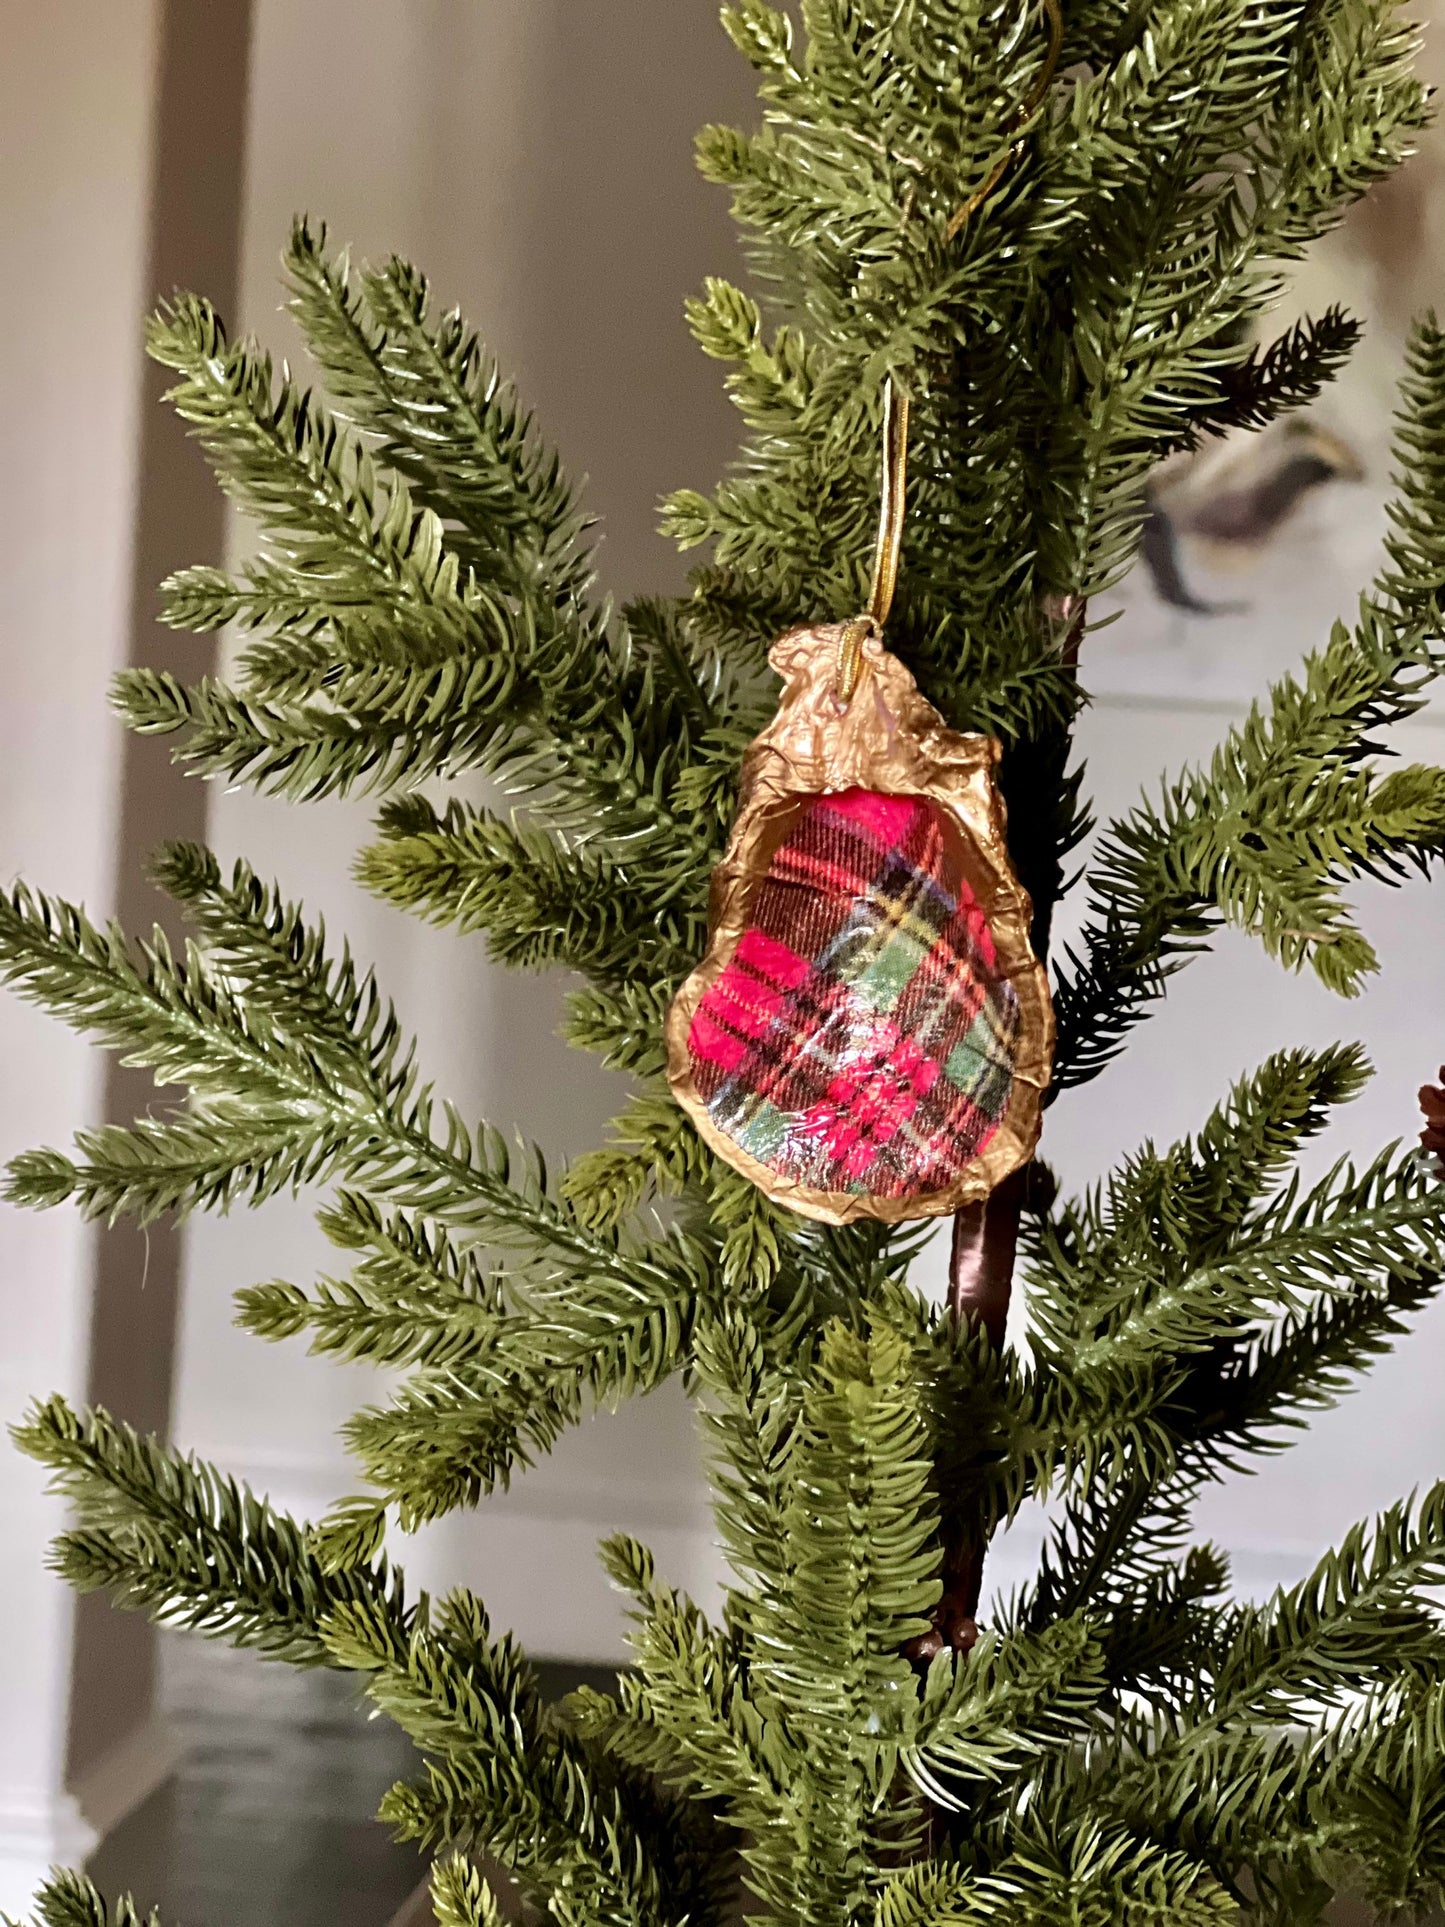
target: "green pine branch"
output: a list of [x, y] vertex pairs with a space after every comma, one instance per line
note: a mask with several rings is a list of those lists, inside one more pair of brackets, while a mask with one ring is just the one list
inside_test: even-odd
[[1244, 1715], [1284, 1717], [1300, 1706], [1339, 1703], [1382, 1676], [1395, 1681], [1418, 1664], [1432, 1674], [1445, 1657], [1441, 1631], [1426, 1598], [1445, 1570], [1445, 1485], [1435, 1485], [1414, 1506], [1405, 1501], [1384, 1511], [1373, 1523], [1353, 1526], [1304, 1581], [1279, 1591], [1265, 1607], [1240, 1611], [1216, 1673], [1212, 1700], [1200, 1726], [1223, 1725]]
[[[59, 1870], [37, 1890], [33, 1906], [32, 1927], [160, 1927], [160, 1916], [155, 1910], [143, 1915], [128, 1894], [109, 1904], [84, 1874]], [[6, 1927], [17, 1927], [5, 1916]]]
[[1338, 624], [1325, 648], [1307, 660], [1303, 677], [1285, 677], [1219, 749], [1207, 770], [1192, 771], [1167, 789], [1159, 807], [1145, 803], [1111, 825], [1089, 874], [1092, 918], [1054, 993], [1059, 1029], [1055, 1090], [1086, 1082], [1118, 1053], [1130, 1028], [1162, 993], [1168, 978], [1222, 920], [1250, 930], [1290, 969], [1307, 963], [1330, 988], [1351, 995], [1375, 964], [1374, 952], [1348, 919], [1339, 886], [1357, 874], [1396, 876], [1439, 855], [1445, 829], [1445, 789], [1438, 771], [1416, 767], [1377, 777], [1367, 757], [1377, 730], [1417, 712], [1442, 664], [1437, 594], [1445, 569], [1445, 468], [1433, 450], [1441, 431], [1441, 397], [1445, 392], [1445, 337], [1427, 320], [1413, 334], [1396, 435], [1403, 470], [1393, 506], [1390, 562], [1352, 632]]
[[502, 1915], [490, 1884], [463, 1854], [453, 1854], [434, 1863], [430, 1886], [432, 1908], [440, 1927], [502, 1927]]
[[1082, 1617], [1057, 1621], [1042, 1634], [985, 1639], [964, 1659], [944, 1650], [932, 1660], [923, 1689], [915, 1734], [903, 1753], [904, 1770], [928, 1797], [944, 1808], [964, 1809], [976, 1789], [968, 1783], [1013, 1781], [1044, 1752], [1079, 1742], [1105, 1689], [1104, 1659], [1093, 1627]]
[[793, 1556], [784, 1522], [789, 1454], [799, 1417], [798, 1382], [777, 1361], [769, 1359], [763, 1331], [741, 1312], [732, 1309], [701, 1329], [695, 1355], [699, 1376], [709, 1395], [701, 1420], [712, 1446], [711, 1482], [714, 1518], [723, 1550], [747, 1590], [735, 1596], [731, 1609], [742, 1625], [750, 1626], [753, 1596], [779, 1600], [785, 1595]]
[[[1434, 1487], [1416, 1507], [1394, 1506], [1369, 1527], [1357, 1525], [1303, 1582], [1278, 1592], [1264, 1608], [1237, 1608], [1222, 1629], [1216, 1665], [1182, 1708], [1123, 1720], [1091, 1766], [1097, 1801], [1132, 1825], [1180, 1842], [1215, 1866], [1258, 1864], [1267, 1884], [1277, 1857], [1285, 1878], [1304, 1871], [1322, 1901], [1335, 1883], [1322, 1879], [1321, 1822], [1329, 1825], [1331, 1763], [1359, 1754], [1358, 1737], [1388, 1730], [1403, 1700], [1435, 1687], [1444, 1653], [1437, 1617], [1423, 1602], [1445, 1559], [1440, 1490]], [[1342, 1719], [1321, 1721], [1321, 1708], [1343, 1707]]]
[[1386, 1706], [1372, 1699], [1332, 1742], [1317, 1797], [1317, 1857], [1343, 1867], [1368, 1900], [1384, 1914], [1424, 1915], [1445, 1900], [1445, 1774], [1441, 1774], [1445, 1741], [1440, 1684], [1432, 1682], [1422, 1690], [1395, 1694]]
[[750, 1692], [747, 1659], [737, 1640], [710, 1626], [691, 1600], [657, 1581], [650, 1553], [635, 1542], [619, 1536], [604, 1544], [603, 1557], [613, 1581], [634, 1601], [631, 1643], [638, 1675], [620, 1682], [618, 1704], [610, 1708], [595, 1700], [585, 1706], [594, 1727], [607, 1715], [610, 1731], [620, 1712], [632, 1730], [656, 1735], [649, 1750], [666, 1772], [680, 1767], [695, 1797], [726, 1800], [734, 1823], [754, 1833], [788, 1828], [797, 1762], [776, 1723], [772, 1731]]
[[1023, 1609], [1023, 1622], [1036, 1628], [1113, 1590], [1147, 1585], [1175, 1556], [1187, 1527], [1187, 1500], [1201, 1482], [1253, 1453], [1277, 1448], [1283, 1433], [1345, 1390], [1350, 1378], [1402, 1331], [1404, 1317], [1434, 1295], [1445, 1272], [1438, 1184], [1411, 1158], [1399, 1163], [1388, 1152], [1360, 1174], [1342, 1163], [1306, 1193], [1295, 1176], [1280, 1184], [1299, 1149], [1324, 1127], [1334, 1106], [1356, 1094], [1368, 1072], [1359, 1052], [1341, 1048], [1314, 1055], [1283, 1052], [1235, 1089], [1199, 1134], [1160, 1153], [1147, 1146], [1080, 1205], [1065, 1205], [1031, 1232], [1030, 1304], [1041, 1377], [1033, 1409], [1039, 1438], [1032, 1477], [1046, 1485], [1061, 1469], [1068, 1498], [1064, 1518]]
[[[605, 825], [636, 860], [645, 839], [649, 861], [636, 872], [665, 902], [694, 877], [707, 834], [672, 807], [691, 732], [708, 726], [727, 679], [702, 664], [676, 622], [639, 603], [634, 635], [588, 601], [580, 525], [560, 471], [482, 363], [475, 341], [454, 317], [430, 329], [423, 283], [399, 262], [354, 289], [303, 227], [291, 253], [300, 314], [338, 397], [363, 432], [340, 428], [326, 409], [249, 343], [231, 346], [206, 304], [184, 296], [156, 321], [151, 349], [183, 376], [172, 397], [200, 437], [224, 485], [261, 523], [261, 555], [235, 579], [213, 569], [188, 570], [171, 585], [170, 619], [202, 630], [233, 621], [260, 633], [243, 653], [236, 687], [203, 680], [189, 688], [163, 672], [131, 671], [119, 683], [120, 706], [137, 729], [183, 736], [176, 755], [200, 771], [300, 797], [411, 785], [439, 771], [479, 767], [526, 791], [554, 830]], [[539, 830], [533, 848], [545, 863], [565, 864], [565, 849], [548, 850]], [[449, 398], [441, 411], [419, 399], [441, 383]]]
[[649, 1196], [674, 1196], [691, 1186], [701, 1186], [713, 1169], [714, 1159], [671, 1096], [658, 1091], [634, 1097], [613, 1122], [609, 1143], [575, 1160], [562, 1182], [562, 1191], [587, 1223], [601, 1227], [617, 1226]]
[[1250, 1224], [1248, 1241], [1216, 1260], [1136, 1276], [1079, 1319], [1070, 1370], [1083, 1375], [1105, 1369], [1116, 1359], [1138, 1365], [1161, 1353], [1171, 1358], [1237, 1338], [1258, 1318], [1303, 1309], [1316, 1293], [1354, 1289], [1359, 1277], [1386, 1274], [1413, 1282], [1438, 1275], [1445, 1262], [1445, 1237], [1438, 1186], [1411, 1155], [1402, 1165], [1387, 1152], [1362, 1173], [1343, 1163], [1302, 1198], [1295, 1183]]
[[383, 462], [405, 477], [419, 502], [445, 521], [449, 549], [479, 578], [519, 591], [542, 585], [559, 597], [582, 599], [592, 584], [585, 523], [557, 455], [542, 442], [531, 419], [457, 311], [432, 321], [427, 279], [396, 258], [353, 279], [346, 255], [335, 261], [326, 255], [326, 228], [295, 222], [285, 260], [293, 313], [338, 405], [374, 444]]
[[19, 1448], [50, 1470], [54, 1485], [73, 1507], [74, 1524], [55, 1544], [55, 1568], [82, 1591], [104, 1591], [118, 1604], [164, 1623], [202, 1631], [295, 1665], [337, 1665], [326, 1631], [333, 1613], [359, 1606], [404, 1639], [415, 1623], [416, 1609], [406, 1605], [400, 1578], [380, 1559], [346, 1571], [328, 1571], [311, 1547], [304, 1528], [205, 1462], [172, 1450], [97, 1410], [78, 1414], [58, 1397], [37, 1406], [12, 1435]]
[[[415, 510], [402, 480], [381, 478], [367, 448], [283, 372], [278, 382], [271, 359], [249, 343], [231, 344], [209, 304], [184, 294], [156, 313], [147, 338], [152, 357], [182, 377], [167, 396], [199, 440], [224, 491], [259, 524], [267, 558], [282, 578], [307, 588], [316, 620], [327, 622], [337, 642], [354, 639], [365, 662], [365, 642], [389, 618], [397, 624], [413, 660], [430, 661], [454, 652], [466, 634], [458, 564], [446, 551], [441, 522], [432, 512]], [[182, 578], [190, 614], [204, 614], [209, 628], [245, 612], [247, 582], [260, 586], [267, 577], [249, 578], [242, 570], [239, 608], [196, 609], [197, 578]]]
[[383, 809], [380, 839], [360, 853], [357, 878], [376, 895], [433, 923], [466, 932], [486, 930], [491, 954], [501, 963], [532, 969], [561, 964], [605, 982], [623, 981], [640, 968], [674, 980], [684, 974], [699, 952], [705, 933], [694, 882], [681, 872], [668, 890], [655, 887], [647, 892], [655, 916], [651, 935], [639, 936], [631, 871], [605, 851], [584, 843], [571, 848], [542, 833], [506, 823], [491, 813], [454, 800], [443, 815], [421, 797], [406, 797]]
[[[445, 1303], [446, 1333], [418, 1329], [410, 1346], [363, 1267], [358, 1298], [344, 1286], [307, 1303], [276, 1287], [244, 1300], [242, 1315], [281, 1331], [326, 1322], [339, 1349], [374, 1342], [377, 1316], [390, 1320], [392, 1356], [411, 1351], [427, 1366], [389, 1409], [359, 1415], [351, 1434], [367, 1469], [407, 1523], [477, 1497], [599, 1400], [658, 1383], [684, 1359], [694, 1308], [709, 1290], [706, 1248], [676, 1232], [649, 1245], [616, 1230], [594, 1231], [548, 1190], [540, 1162], [518, 1168], [496, 1132], [471, 1133], [448, 1109], [436, 1134], [437, 1108], [390, 1007], [345, 951], [333, 961], [323, 935], [241, 864], [228, 882], [205, 851], [172, 850], [161, 870], [194, 917], [209, 947], [179, 965], [159, 938], [135, 960], [118, 935], [101, 936], [75, 911], [18, 894], [0, 930], [10, 974], [49, 1008], [130, 1047], [128, 1057], [191, 1087], [201, 1100], [193, 1112], [80, 1134], [80, 1161], [52, 1152], [27, 1154], [11, 1166], [10, 1194], [22, 1203], [47, 1204], [75, 1195], [85, 1210], [151, 1217], [336, 1176], [470, 1244], [483, 1239], [509, 1253], [505, 1318], [464, 1308], [458, 1341], [456, 1292]], [[356, 1306], [372, 1321], [366, 1339], [356, 1338]], [[209, 1097], [214, 1088], [248, 1095]]]
[[[581, 1749], [551, 1728], [533, 1677], [510, 1640], [493, 1640], [476, 1601], [455, 1593], [435, 1611], [406, 1605], [401, 1581], [380, 1558], [338, 1570], [323, 1562], [308, 1531], [207, 1466], [94, 1412], [77, 1416], [58, 1398], [36, 1409], [14, 1436], [22, 1449], [45, 1465], [75, 1510], [75, 1526], [57, 1541], [56, 1564], [72, 1582], [163, 1622], [210, 1632], [294, 1664], [336, 1665], [368, 1675], [368, 1695], [412, 1736], [430, 1759], [433, 1796], [450, 1783], [453, 1798], [435, 1801], [429, 1837], [473, 1840], [504, 1860], [530, 1894], [567, 1918], [660, 1922], [687, 1912], [685, 1895], [670, 1909], [656, 1873], [637, 1857], [643, 1812], [607, 1783]], [[416, 1835], [420, 1799], [399, 1788], [388, 1803], [389, 1817]]]
[[392, 1366], [418, 1364], [438, 1370], [494, 1354], [505, 1317], [504, 1276], [486, 1268], [474, 1249], [455, 1243], [446, 1231], [396, 1212], [384, 1213], [361, 1193], [344, 1190], [318, 1217], [334, 1245], [363, 1254], [349, 1279], [322, 1278], [311, 1292], [280, 1280], [244, 1287], [237, 1295], [237, 1323], [259, 1337], [275, 1341], [310, 1333], [312, 1352]]
[[[185, 1084], [204, 1100], [201, 1122], [240, 1100], [278, 1132], [289, 1127], [293, 1149], [286, 1181], [313, 1174], [319, 1149], [343, 1175], [366, 1175], [368, 1190], [468, 1231], [577, 1262], [588, 1258], [632, 1280], [615, 1246], [601, 1242], [550, 1196], [536, 1160], [514, 1175], [507, 1147], [495, 1132], [473, 1133], [419, 1081], [411, 1046], [370, 973], [360, 972], [345, 947], [337, 960], [328, 954], [323, 926], [306, 926], [300, 911], [240, 863], [227, 881], [208, 852], [186, 846], [169, 852], [159, 871], [184, 902], [207, 946], [178, 961], [160, 936], [133, 955], [119, 932], [100, 933], [73, 907], [35, 897], [21, 886], [0, 909], [0, 968], [25, 994], [172, 1083]], [[163, 1206], [142, 1153], [149, 1139], [136, 1134], [135, 1179], [123, 1207], [142, 1212]], [[218, 1131], [216, 1181], [245, 1172], [245, 1148]], [[73, 1167], [73, 1187], [89, 1202], [88, 1182], [113, 1181], [114, 1173]], [[170, 1142], [157, 1136], [154, 1163]]]
[[[1170, 1371], [1162, 1388], [1152, 1376], [1133, 1390], [1133, 1410], [1146, 1410], [1153, 1424], [1154, 1453], [1138, 1453], [1124, 1477], [1087, 1484], [1071, 1498], [1021, 1609], [1025, 1623], [1039, 1625], [1101, 1597], [1129, 1610], [1175, 1570], [1174, 1555], [1188, 1538], [1191, 1498], [1206, 1480], [1245, 1465], [1249, 1457], [1276, 1450], [1317, 1411], [1335, 1404], [1409, 1328], [1410, 1321], [1440, 1290], [1439, 1274], [1357, 1279], [1352, 1290], [1325, 1299], [1238, 1342], [1217, 1344]], [[1113, 1388], [1103, 1421], [1098, 1404], [1086, 1404], [1068, 1436], [1130, 1426], [1131, 1410]], [[1128, 1444], [1137, 1449], [1141, 1429], [1134, 1424]]]
[[332, 1634], [339, 1655], [369, 1676], [368, 1697], [414, 1739], [429, 1761], [424, 1782], [396, 1786], [383, 1802], [382, 1815], [406, 1837], [432, 1847], [447, 1844], [475, 1847], [502, 1861], [527, 1897], [565, 1923], [681, 1923], [705, 1895], [667, 1878], [679, 1857], [654, 1827], [655, 1816], [547, 1714], [531, 1671], [510, 1638], [495, 1638], [477, 1601], [458, 1591], [441, 1602], [428, 1624], [399, 1641], [390, 1625], [360, 1610], [337, 1615]]
[[592, 986], [566, 994], [561, 1035], [570, 1045], [596, 1054], [606, 1068], [622, 1071], [645, 1081], [663, 1076], [667, 1064], [662, 1032], [675, 988], [667, 981], [634, 979], [621, 986]]
[[967, 1927], [985, 1923], [1107, 1921], [1126, 1927], [1220, 1927], [1240, 1920], [1235, 1899], [1207, 1868], [1185, 1854], [1098, 1818], [1038, 1819], [1031, 1816], [1020, 1825], [1018, 1845], [983, 1874], [963, 1863], [935, 1860], [888, 1873], [879, 1906], [880, 1927], [925, 1927], [928, 1922], [945, 1921]]
[[1342, 369], [1361, 340], [1361, 325], [1337, 305], [1331, 305], [1316, 319], [1304, 317], [1264, 347], [1254, 345], [1237, 361], [1219, 370], [1220, 396], [1202, 408], [1193, 423], [1193, 435], [1216, 434], [1232, 429], [1263, 427], [1283, 414], [1312, 404]]

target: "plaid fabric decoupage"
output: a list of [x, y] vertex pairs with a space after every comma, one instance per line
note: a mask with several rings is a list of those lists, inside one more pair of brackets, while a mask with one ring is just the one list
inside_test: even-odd
[[885, 1198], [911, 1198], [945, 1189], [990, 1141], [1009, 1102], [1020, 1008], [1013, 984], [1001, 974], [989, 925], [963, 874], [958, 837], [940, 809], [925, 799], [856, 788], [816, 797], [786, 836], [754, 893], [747, 927], [731, 958], [697, 1007], [688, 1035], [693, 1082], [716, 1128], [771, 1171], [814, 1191]]

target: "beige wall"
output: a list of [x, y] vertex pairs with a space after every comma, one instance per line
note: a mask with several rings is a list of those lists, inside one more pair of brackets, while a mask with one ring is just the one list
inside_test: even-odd
[[[222, 308], [235, 305], [251, 0], [211, 0], [200, 10], [189, 0], [162, 0], [152, 72], [152, 129], [143, 290], [147, 307], [185, 282], [204, 284]], [[127, 661], [192, 677], [213, 669], [215, 650], [207, 640], [177, 635], [158, 621], [159, 584], [171, 571], [198, 560], [222, 560], [226, 535], [225, 507], [185, 426], [163, 402], [169, 372], [146, 362], [135, 452], [138, 478], [130, 563]], [[91, 1228], [95, 1281], [91, 1309], [86, 1397], [143, 1431], [169, 1431], [183, 1233], [167, 1223], [143, 1229], [123, 1223]], [[100, 1825], [145, 1781], [144, 1753], [160, 1771], [167, 1751], [152, 1722], [158, 1640], [147, 1620], [113, 1612], [104, 1598], [93, 1595], [78, 1602], [70, 1713], [69, 1776]], [[149, 882], [146, 853], [164, 838], [205, 839], [207, 790], [176, 767], [165, 741], [125, 735], [109, 825], [115, 861], [110, 904], [125, 928], [145, 931], [158, 919], [176, 944], [184, 935], [177, 908]], [[109, 1058], [101, 1097], [103, 1117], [125, 1124], [152, 1102], [150, 1075]]]
[[[19, 871], [105, 908], [113, 885], [112, 820], [120, 772], [120, 739], [104, 703], [105, 685], [127, 650], [140, 388], [139, 351], [156, 12], [147, 0], [92, 0], [56, 11], [7, 0], [0, 7], [0, 240], [7, 271], [0, 281], [0, 622], [3, 751], [0, 755], [0, 873], [6, 883]], [[67, 1592], [43, 1572], [46, 1541], [60, 1521], [35, 1472], [7, 1450], [0, 1454], [0, 1850], [0, 1911], [23, 1907], [36, 1872], [85, 1843], [85, 1826], [64, 1790], [71, 1604]], [[0, 1419], [13, 1419], [31, 1394], [57, 1389], [80, 1395], [85, 1388], [94, 1241], [70, 1214], [27, 1215], [0, 1204]], [[0, 1051], [6, 1101], [0, 1107], [0, 1155], [67, 1138], [76, 1123], [100, 1114], [103, 1062], [60, 1028], [8, 997], [0, 999]]]

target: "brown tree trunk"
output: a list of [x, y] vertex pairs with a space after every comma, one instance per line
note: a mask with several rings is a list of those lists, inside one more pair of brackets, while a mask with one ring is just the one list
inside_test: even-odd
[[[996, 1350], [1004, 1346], [1022, 1206], [1036, 1175], [1033, 1164], [1026, 1164], [997, 1186], [986, 1198], [957, 1212], [954, 1217], [948, 1293], [949, 1312], [961, 1324], [984, 1329]], [[977, 1612], [982, 1589], [986, 1544], [944, 1536], [943, 1591], [930, 1632], [909, 1644], [909, 1656], [924, 1662], [946, 1646], [967, 1653], [978, 1637]], [[1071, 669], [1076, 665], [1086, 622], [1087, 604], [1074, 594], [1046, 598], [1042, 612], [1058, 642], [1062, 659]], [[1041, 959], [1047, 956], [1047, 915], [1052, 900], [1049, 891], [1042, 896], [1035, 887], [1035, 911], [1043, 909], [1042, 932], [1036, 920], [1035, 943]]]
[[995, 1349], [1004, 1344], [1022, 1203], [1028, 1183], [1029, 1166], [1024, 1166], [1009, 1176], [986, 1199], [962, 1209], [954, 1217], [948, 1300], [950, 1311], [959, 1322], [985, 1329]]
[[[1022, 1167], [1001, 1183], [987, 1198], [958, 1212], [954, 1218], [948, 1294], [949, 1312], [961, 1323], [985, 1330], [993, 1347], [1002, 1349], [1005, 1337], [1022, 1204], [1029, 1182], [1029, 1166]], [[935, 1611], [933, 1629], [909, 1645], [910, 1656], [925, 1662], [946, 1646], [967, 1653], [978, 1638], [977, 1615], [984, 1569], [985, 1545], [962, 1540], [944, 1545], [944, 1593]]]

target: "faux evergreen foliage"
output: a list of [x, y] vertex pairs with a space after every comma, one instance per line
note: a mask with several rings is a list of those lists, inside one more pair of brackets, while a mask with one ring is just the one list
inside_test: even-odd
[[[1088, 604], [1136, 555], [1150, 474], [1162, 455], [1310, 402], [1357, 338], [1337, 309], [1271, 339], [1267, 313], [1286, 265], [1406, 155], [1426, 112], [1410, 27], [1389, 0], [1065, 0], [1061, 19], [1016, 0], [801, 0], [802, 30], [760, 0], [735, 0], [723, 23], [760, 75], [761, 128], [703, 132], [701, 167], [730, 190], [751, 258], [752, 292], [711, 280], [687, 311], [701, 349], [722, 362], [746, 432], [722, 485], [669, 498], [667, 527], [703, 557], [687, 596], [612, 606], [595, 585], [586, 519], [557, 459], [473, 335], [403, 262], [357, 271], [302, 222], [285, 257], [292, 302], [329, 401], [183, 294], [154, 319], [150, 350], [176, 375], [172, 398], [258, 537], [245, 566], [189, 569], [166, 585], [170, 620], [243, 638], [230, 683], [127, 671], [117, 704], [192, 770], [298, 799], [366, 791], [378, 813], [358, 874], [379, 895], [527, 967], [569, 967], [568, 1037], [630, 1077], [611, 1141], [558, 1176], [436, 1092], [376, 979], [272, 883], [190, 846], [163, 851], [156, 872], [193, 922], [183, 955], [19, 886], [0, 908], [0, 965], [21, 991], [157, 1078], [151, 1111], [11, 1165], [11, 1198], [145, 1220], [320, 1186], [337, 1275], [244, 1290], [238, 1316], [258, 1336], [405, 1368], [398, 1390], [350, 1421], [359, 1495], [312, 1525], [282, 1517], [220, 1473], [97, 1412], [44, 1402], [16, 1432], [74, 1507], [55, 1562], [82, 1590], [293, 1663], [347, 1668], [423, 1751], [423, 1776], [388, 1795], [384, 1817], [427, 1848], [480, 1852], [561, 1923], [707, 1927], [737, 1910], [808, 1927], [1133, 1927], [1314, 1921], [1342, 1883], [1405, 1911], [1445, 1895], [1445, 1485], [1350, 1531], [1312, 1576], [1260, 1605], [1235, 1601], [1221, 1555], [1190, 1540], [1199, 1486], [1280, 1446], [1399, 1336], [1445, 1274], [1439, 1181], [1398, 1148], [1305, 1185], [1297, 1155], [1369, 1076], [1358, 1050], [1280, 1051], [1177, 1145], [1146, 1146], [1083, 1198], [1032, 1187], [1021, 1258], [1032, 1351], [999, 1350], [907, 1285], [917, 1234], [797, 1221], [715, 1163], [665, 1093], [659, 1028], [673, 988], [701, 951], [708, 874], [727, 832], [740, 753], [774, 699], [764, 649], [786, 625], [854, 613], [866, 593], [884, 376], [913, 393], [912, 508], [892, 640], [951, 723], [1001, 737], [1014, 859], [1034, 897], [1039, 950], [1090, 817], [1068, 738], [1089, 682]], [[1427, 318], [1411, 339], [1387, 565], [1357, 606], [1216, 751], [1104, 830], [1082, 879], [1084, 935], [1054, 963], [1061, 1094], [1088, 1083], [1225, 923], [1347, 996], [1376, 965], [1346, 894], [1359, 875], [1398, 879], [1445, 853], [1445, 771], [1388, 762], [1379, 732], [1419, 707], [1445, 664], [1445, 335]], [[588, 1413], [681, 1373], [696, 1396], [733, 1588], [713, 1621], [626, 1539], [603, 1550], [635, 1613], [634, 1664], [612, 1694], [544, 1704], [525, 1658], [470, 1595], [413, 1598], [380, 1549], [384, 1532], [484, 1501]], [[1036, 1576], [965, 1652], [929, 1636], [951, 1561], [1045, 1494], [1058, 1522]], [[466, 1857], [444, 1857], [434, 1879], [442, 1927], [493, 1927], [497, 1901]], [[43, 1927], [138, 1927], [70, 1876], [41, 1896]], [[480, 772], [506, 810], [448, 792]]]

